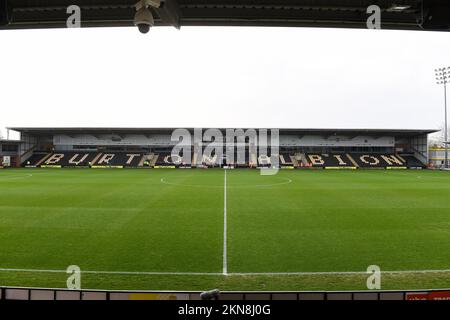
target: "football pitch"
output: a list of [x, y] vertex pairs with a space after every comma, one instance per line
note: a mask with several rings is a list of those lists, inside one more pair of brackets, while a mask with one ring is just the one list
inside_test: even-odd
[[450, 288], [450, 172], [419, 170], [282, 170], [274, 176], [260, 175], [258, 170], [188, 169], [9, 169], [0, 171], [0, 286], [66, 287], [67, 266], [78, 265], [82, 272], [82, 288], [99, 289], [197, 290], [216, 288], [223, 290], [349, 290], [366, 289], [367, 269], [370, 265], [380, 266], [382, 273], [382, 289]]

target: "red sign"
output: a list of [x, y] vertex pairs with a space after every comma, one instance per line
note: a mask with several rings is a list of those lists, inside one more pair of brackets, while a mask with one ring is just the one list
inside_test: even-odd
[[406, 296], [406, 300], [450, 300], [450, 291], [435, 291], [433, 292], [421, 292], [407, 293]]
[[428, 293], [407, 293], [406, 296], [406, 300], [428, 300]]

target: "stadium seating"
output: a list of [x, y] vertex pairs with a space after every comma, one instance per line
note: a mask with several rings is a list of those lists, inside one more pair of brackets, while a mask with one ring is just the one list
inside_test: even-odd
[[289, 152], [283, 152], [279, 154], [281, 155], [280, 156], [279, 163], [282, 166], [294, 166], [293, 158], [295, 158], [295, 156], [290, 154]]
[[113, 153], [103, 153], [94, 165], [105, 165], [118, 166], [133, 167], [137, 167], [143, 155], [142, 153], [126, 152], [117, 152]]
[[[425, 167], [413, 154], [406, 154], [400, 155], [389, 153], [352, 152], [348, 153], [301, 153], [281, 151], [279, 155], [249, 155], [248, 150], [245, 154], [245, 163], [238, 163], [236, 152], [234, 162], [228, 161], [238, 167], [247, 167], [251, 166], [266, 167], [270, 166], [274, 164], [274, 156], [278, 157], [279, 166], [309, 167], [318, 168], [328, 167], [330, 168], [345, 167], [368, 168]], [[50, 153], [44, 152], [36, 152], [22, 164], [25, 166], [48, 166], [79, 167], [86, 166], [90, 163], [94, 166], [112, 166], [135, 167], [143, 166], [145, 160], [149, 161], [151, 167], [158, 166], [183, 166], [182, 156], [172, 157], [170, 150], [161, 152], [155, 152], [150, 154], [129, 152], [57, 152]], [[203, 156], [201, 161], [202, 165], [210, 167], [217, 166], [220, 155], [213, 155], [209, 156]], [[192, 159], [196, 159], [194, 154]], [[192, 163], [193, 167], [197, 164]]]
[[24, 165], [37, 166], [51, 166], [74, 167], [88, 166], [89, 163], [96, 166], [120, 166], [137, 167], [143, 155], [142, 153], [122, 152], [107, 152], [103, 153], [97, 152], [54, 152], [50, 154], [34, 153], [30, 158], [25, 161]]
[[172, 157], [170, 152], [161, 152], [157, 154], [157, 159], [155, 163], [156, 166], [177, 166], [182, 164], [182, 158], [180, 157]]
[[410, 168], [425, 168], [425, 167], [421, 161], [420, 161], [413, 155], [407, 154], [409, 155], [400, 155], [401, 158], [406, 162], [406, 166]]
[[[354, 152], [350, 153], [307, 153], [303, 155], [307, 163], [298, 161], [298, 166], [324, 167], [348, 167], [367, 168], [410, 167], [425, 167], [422, 163], [412, 155], [403, 156], [403, 157], [396, 154], [388, 153], [376, 153], [370, 152], [364, 153], [357, 153]], [[291, 159], [295, 159], [295, 155], [291, 155]]]
[[32, 154], [31, 157], [26, 160], [24, 164], [26, 166], [36, 166], [38, 165], [50, 155], [48, 152], [36, 152]]
[[326, 153], [322, 154], [312, 153], [306, 153], [306, 159], [312, 167], [354, 167], [355, 165], [351, 158], [347, 154], [343, 153]]
[[248, 168], [250, 165], [250, 160], [249, 153], [247, 150], [245, 153], [243, 161], [242, 160], [240, 157], [238, 160], [237, 152], [236, 150], [235, 159], [235, 167], [238, 168]]
[[54, 152], [39, 165], [59, 165], [65, 167], [87, 166], [89, 162], [92, 162], [97, 154], [98, 153], [74, 152]]
[[396, 167], [406, 167], [408, 164], [401, 160], [401, 158], [394, 154], [370, 153], [351, 153], [350, 155], [358, 165], [359, 167], [364, 168], [375, 168]]

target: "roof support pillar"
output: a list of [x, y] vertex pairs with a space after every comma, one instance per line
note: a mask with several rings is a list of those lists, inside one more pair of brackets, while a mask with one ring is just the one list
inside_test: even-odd
[[5, 26], [9, 24], [11, 20], [11, 14], [12, 12], [11, 7], [8, 2], [7, 0], [0, 0], [0, 26]]

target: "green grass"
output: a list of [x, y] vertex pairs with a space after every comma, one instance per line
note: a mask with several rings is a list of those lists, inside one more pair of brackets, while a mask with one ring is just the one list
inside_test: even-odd
[[[257, 170], [231, 170], [227, 172], [228, 276], [216, 275], [222, 273], [223, 259], [224, 175], [223, 170], [51, 169], [11, 169], [0, 171], [0, 269], [19, 269], [64, 270], [70, 265], [79, 265], [82, 270], [101, 271], [211, 273], [202, 275], [82, 274], [82, 288], [172, 290], [201, 290], [218, 287], [223, 290], [348, 290], [365, 289], [367, 275], [363, 274], [264, 275], [232, 275], [239, 273], [331, 272], [365, 271], [369, 265], [379, 265], [383, 271], [450, 270], [450, 176], [448, 172], [363, 170], [354, 171], [298, 170], [283, 170], [274, 176], [261, 176]], [[450, 288], [450, 272], [382, 274], [382, 289]], [[0, 285], [48, 287], [65, 287], [67, 275], [63, 273], [6, 271], [0, 271]]]

